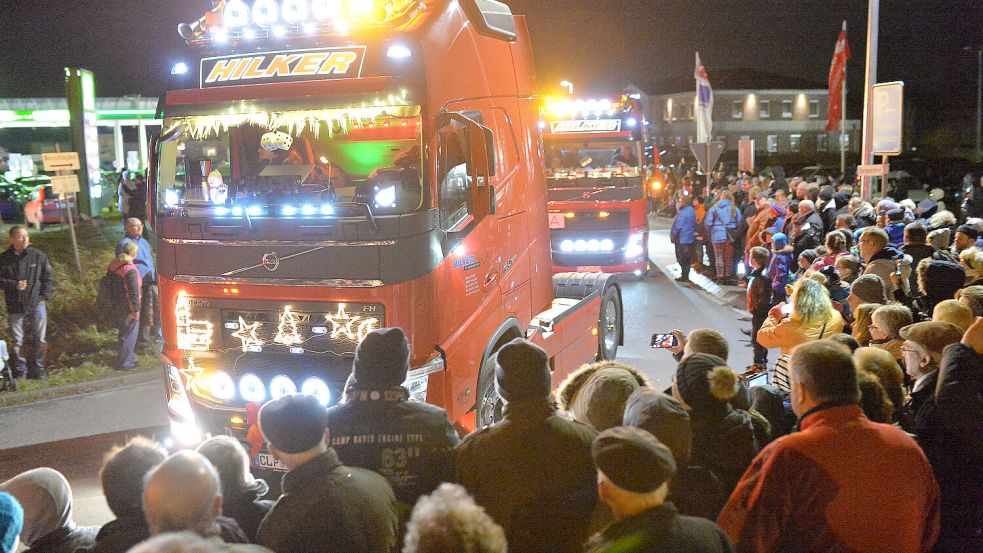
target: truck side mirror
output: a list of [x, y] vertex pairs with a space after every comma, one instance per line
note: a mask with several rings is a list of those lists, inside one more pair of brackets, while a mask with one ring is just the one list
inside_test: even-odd
[[146, 180], [147, 184], [147, 216], [151, 229], [157, 230], [156, 220], [157, 202], [157, 172], [159, 156], [158, 150], [160, 139], [160, 132], [153, 134], [150, 141], [150, 158], [147, 170]]

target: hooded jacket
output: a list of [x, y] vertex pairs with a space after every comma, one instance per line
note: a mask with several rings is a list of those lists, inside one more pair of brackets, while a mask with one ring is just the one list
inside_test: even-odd
[[696, 239], [696, 229], [697, 225], [695, 209], [691, 206], [684, 206], [677, 214], [674, 220], [670, 233], [671, 242], [675, 244], [686, 245], [693, 244]]
[[92, 546], [99, 528], [93, 527], [78, 527], [73, 520], [73, 501], [71, 489], [68, 482], [62, 474], [50, 468], [36, 468], [22, 473], [7, 481], [0, 484], [0, 491], [9, 493], [17, 499], [24, 511], [24, 521], [19, 540], [33, 553], [74, 553], [77, 549]]
[[965, 286], [965, 272], [961, 265], [950, 261], [932, 260], [927, 268], [924, 279], [924, 304], [927, 314], [931, 315], [936, 305], [944, 300], [953, 299], [956, 292]]
[[617, 362], [603, 361], [585, 365], [568, 376], [557, 390], [556, 395], [559, 408], [572, 414], [575, 420], [591, 425], [599, 432], [622, 424], [626, 400], [636, 389], [652, 385], [647, 377], [632, 367]]
[[728, 242], [727, 229], [736, 229], [739, 215], [735, 208], [732, 213], [732, 204], [726, 199], [720, 199], [707, 213], [704, 223], [709, 233], [711, 243], [717, 244]]
[[797, 346], [808, 341], [826, 338], [842, 332], [844, 325], [844, 321], [841, 315], [833, 308], [828, 318], [807, 324], [803, 323], [795, 314], [779, 320], [769, 316], [758, 331], [757, 338], [758, 343], [767, 348], [780, 348], [780, 354], [790, 355], [793, 349]]
[[[773, 238], [773, 250], [766, 274], [771, 281], [772, 290], [776, 297], [783, 298], [787, 295], [785, 288], [789, 280], [789, 271], [794, 263], [793, 251], [791, 247], [787, 245], [784, 235], [775, 235]], [[775, 240], [775, 236], [779, 236], [778, 241]]]

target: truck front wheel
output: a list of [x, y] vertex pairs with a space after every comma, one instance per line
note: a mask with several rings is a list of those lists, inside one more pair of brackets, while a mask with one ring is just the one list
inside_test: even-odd
[[616, 286], [609, 286], [604, 292], [601, 299], [601, 306], [599, 320], [599, 330], [598, 334], [599, 342], [597, 359], [602, 360], [614, 360], [621, 340], [622, 318], [622, 308], [620, 295]]
[[495, 366], [497, 353], [493, 353], [485, 362], [482, 368], [475, 412], [475, 429], [480, 429], [501, 420], [503, 404], [495, 386]]

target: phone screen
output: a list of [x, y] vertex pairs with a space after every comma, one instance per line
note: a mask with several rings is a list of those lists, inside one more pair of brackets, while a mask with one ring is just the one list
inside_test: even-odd
[[651, 347], [655, 349], [666, 349], [676, 347], [678, 346], [678, 339], [673, 333], [657, 333], [652, 335]]

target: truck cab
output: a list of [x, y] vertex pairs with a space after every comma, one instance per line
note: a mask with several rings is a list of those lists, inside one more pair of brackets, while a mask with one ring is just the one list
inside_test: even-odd
[[[156, 233], [168, 409], [174, 435], [191, 444], [205, 433], [229, 434], [248, 442], [261, 403], [291, 393], [311, 393], [327, 407], [343, 400], [356, 346], [371, 330], [401, 326], [411, 341], [411, 370], [405, 385], [413, 399], [443, 406], [463, 433], [496, 420], [502, 409], [493, 382], [495, 350], [512, 338], [524, 337], [548, 350], [556, 384], [583, 362], [614, 356], [622, 339], [620, 287], [610, 275], [571, 274], [553, 277], [531, 51], [524, 19], [493, 0], [349, 0], [333, 2], [257, 1], [250, 6], [238, 0], [225, 3], [181, 30], [189, 45], [185, 59], [175, 65], [158, 110], [164, 129], [153, 142], [150, 209]], [[254, 456], [255, 466], [268, 467], [271, 457]]]

